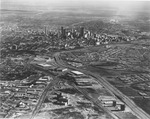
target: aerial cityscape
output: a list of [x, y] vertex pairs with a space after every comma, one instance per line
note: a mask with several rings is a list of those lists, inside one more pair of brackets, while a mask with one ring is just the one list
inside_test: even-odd
[[1, 4], [0, 13], [1, 17], [0, 26], [1, 38], [0, 47], [0, 119], [150, 119], [150, 1], [120, 1], [82, 0], [10, 0], [1, 0]]

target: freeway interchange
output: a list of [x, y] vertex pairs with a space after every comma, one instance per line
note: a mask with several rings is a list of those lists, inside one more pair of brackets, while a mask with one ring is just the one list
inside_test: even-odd
[[[126, 104], [139, 119], [150, 119], [150, 115], [149, 115], [135, 104], [130, 98], [125, 95], [115, 87], [108, 82], [107, 80], [97, 73], [90, 72], [90, 71], [79, 68], [74, 67], [63, 62], [63, 61], [60, 56], [60, 53], [55, 53], [54, 56], [55, 62], [56, 62], [58, 66], [78, 71], [91, 76], [94, 77], [94, 78], [98, 83], [103, 85], [110, 93], [120, 100]], [[34, 110], [33, 111], [30, 119], [34, 119], [35, 116], [38, 112], [42, 104], [45, 99], [47, 93], [50, 89], [51, 94], [54, 90], [54, 86], [56, 86], [61, 79], [60, 76], [61, 76], [69, 72], [70, 71], [65, 71], [56, 76], [53, 76], [53, 80], [47, 85], [42, 94]], [[118, 117], [114, 115], [111, 111], [104, 107], [102, 105], [100, 101], [89, 96], [88, 97], [88, 92], [85, 91], [87, 90], [82, 90], [73, 83], [71, 82], [69, 82], [69, 84], [81, 93], [94, 104], [99, 108], [103, 109], [103, 110], [113, 118], [116, 119], [118, 119]], [[39, 70], [47, 74], [52, 76], [52, 74], [48, 71], [39, 67], [33, 65], [34, 68], [35, 66], [35, 69]]]
[[149, 115], [140, 108], [130, 99], [120, 91], [112, 85], [102, 77], [98, 74], [90, 72], [86, 70], [84, 70], [80, 68], [73, 67], [69, 65], [64, 64], [60, 57], [60, 53], [56, 53], [55, 56], [55, 60], [57, 63], [58, 64], [61, 66], [69, 68], [73, 70], [76, 70], [92, 76], [95, 77], [96, 80], [105, 87], [108, 91], [113, 93], [114, 95], [120, 99], [127, 105], [128, 105], [138, 118], [143, 119], [150, 119], [150, 115]]

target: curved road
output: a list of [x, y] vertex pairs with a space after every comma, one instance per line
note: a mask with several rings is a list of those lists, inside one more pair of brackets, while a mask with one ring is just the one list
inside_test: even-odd
[[[107, 90], [113, 94], [118, 98], [128, 105], [130, 108], [135, 114], [135, 115], [141, 119], [150, 119], [150, 115], [149, 115], [140, 108], [129, 98], [125, 95], [112, 85], [106, 80], [98, 74], [96, 73], [91, 72], [86, 70], [76, 68], [69, 65], [65, 64], [64, 63], [60, 57], [60, 53], [55, 53], [54, 55], [55, 61], [58, 65], [62, 67], [71, 69], [79, 71], [85, 73], [85, 74], [90, 75], [99, 83], [103, 85]], [[45, 98], [48, 91], [51, 90], [49, 91], [53, 92], [54, 88], [60, 80], [59, 76], [64, 74], [65, 72], [60, 73], [60, 75], [56, 76], [52, 76], [53, 75], [48, 71], [47, 70], [40, 68], [42, 67], [38, 67], [34, 65], [35, 69], [40, 70], [53, 77], [54, 80], [53, 80], [47, 85], [39, 99], [37, 104], [34, 110], [33, 111], [30, 119], [33, 119], [39, 110]], [[108, 113], [109, 115], [115, 119], [118, 118], [108, 110], [106, 108], [102, 107], [101, 103], [99, 101], [92, 98], [88, 96], [87, 92], [83, 90], [79, 90], [81, 89], [76, 86], [77, 85], [72, 84], [73, 87], [83, 94], [89, 99], [98, 107], [99, 107]]]
[[69, 68], [75, 70], [79, 71], [92, 76], [95, 77], [95, 80], [102, 84], [109, 92], [111, 92], [116, 95], [116, 97], [123, 101], [126, 105], [130, 107], [130, 108], [138, 118], [143, 119], [150, 119], [150, 115], [149, 115], [135, 104], [132, 100], [125, 95], [112, 85], [106, 80], [98, 74], [91, 72], [90, 72], [86, 70], [81, 69], [74, 67], [73, 67], [69, 65], [63, 64], [65, 63], [61, 60], [60, 55], [60, 53], [55, 53], [54, 56], [56, 63], [63, 67]]
[[[47, 92], [50, 91], [51, 94], [55, 89], [53, 88], [58, 84], [61, 79], [60, 80], [59, 76], [63, 75], [68, 71], [65, 71], [56, 76], [53, 76], [53, 74], [45, 69], [43, 69], [43, 68], [33, 64], [30, 64], [37, 70], [39, 70], [48, 75], [52, 76], [53, 78], [53, 80], [47, 85], [39, 99], [37, 103], [37, 104], [32, 112], [30, 119], [34, 119], [34, 118], [39, 111], [41, 106], [42, 106], [42, 104], [46, 97]], [[96, 106], [105, 112], [109, 115], [114, 119], [120, 119], [117, 117], [112, 113], [111, 112], [111, 111], [104, 107], [102, 105], [100, 101], [89, 96], [88, 94], [89, 93], [85, 91], [87, 90], [82, 90], [78, 87], [72, 82], [67, 82], [77, 90], [82, 93], [85, 97], [95, 104], [95, 106]]]

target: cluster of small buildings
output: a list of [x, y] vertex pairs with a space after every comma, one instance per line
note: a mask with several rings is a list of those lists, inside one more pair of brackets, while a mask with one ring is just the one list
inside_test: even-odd
[[[133, 74], [131, 75], [126, 75], [118, 77], [117, 78], [121, 81], [127, 85], [129, 85], [133, 88], [136, 89], [139, 96], [139, 97], [143, 98], [150, 99], [150, 95], [149, 91], [150, 89], [150, 85], [149, 80], [150, 82], [149, 78], [150, 80], [150, 75], [146, 74], [145, 75], [143, 74]], [[134, 96], [133, 97], [134, 99]]]
[[[93, 81], [93, 77], [88, 76], [80, 72], [76, 71], [72, 71], [71, 73], [74, 78], [76, 79], [77, 85], [79, 87], [82, 89], [83, 88], [93, 88], [95, 89], [102, 88], [102, 86], [101, 88], [99, 84], [98, 86], [98, 84], [94, 79]], [[113, 96], [105, 95], [100, 95], [98, 98], [101, 102], [103, 106], [107, 108], [112, 111], [125, 111], [125, 109], [126, 107], [124, 103], [117, 99]]]
[[[38, 100], [40, 96], [44, 90], [47, 85], [52, 79], [52, 77], [46, 76], [42, 77], [32, 76], [20, 81], [19, 80], [13, 81], [2, 81], [0, 82], [1, 88], [0, 98], [2, 98], [0, 106], [1, 104], [0, 111], [1, 109], [0, 117], [5, 118], [3, 117], [7, 117], [7, 118], [24, 114], [32, 112], [32, 111], [37, 103]], [[37, 79], [32, 79], [35, 78]]]
[[126, 106], [125, 105], [124, 103], [116, 99], [112, 96], [100, 96], [99, 99], [103, 105], [103, 106], [108, 108], [109, 110], [114, 111], [125, 111]]
[[66, 59], [68, 64], [76, 67], [80, 67], [84, 65], [83, 64], [90, 61], [90, 62], [103, 61], [113, 61], [111, 62], [115, 61], [114, 62], [118, 59], [117, 58], [113, 56], [123, 51], [123, 49], [118, 47], [117, 48], [115, 47], [110, 47], [112, 48], [108, 48], [107, 50], [99, 52], [83, 53], [81, 54], [83, 55], [79, 55], [77, 54], [76, 56], [74, 52], [70, 53], [71, 54], [66, 53], [65, 55], [65, 53], [61, 55], [61, 58], [65, 61]]
[[139, 82], [149, 81], [150, 75], [146, 75], [146, 76], [142, 74], [131, 74], [133, 75], [128, 74], [130, 75], [126, 75], [118, 78], [125, 83], [130, 85], [131, 84]]

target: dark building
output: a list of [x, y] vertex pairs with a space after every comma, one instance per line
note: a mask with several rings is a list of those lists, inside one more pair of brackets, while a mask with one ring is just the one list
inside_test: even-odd
[[96, 33], [92, 34], [94, 35], [94, 38], [96, 38]]
[[66, 31], [62, 26], [61, 28], [61, 34], [62, 38], [66, 38], [66, 34], [65, 36]]
[[80, 30], [80, 37], [83, 37], [84, 35], [84, 27], [81, 27]]
[[17, 45], [14, 44], [11, 48], [13, 50], [17, 50]]
[[124, 111], [125, 109], [125, 105], [124, 104], [120, 104], [115, 106], [118, 107], [114, 110], [110, 110], [113, 111]]
[[63, 27], [61, 27], [61, 34], [63, 34]]
[[66, 29], [64, 29], [63, 32], [63, 38], [66, 38]]
[[120, 110], [123, 111], [125, 110], [125, 105], [120, 105]]
[[115, 108], [116, 104], [116, 100], [115, 102], [114, 100], [112, 106], [114, 106]]

